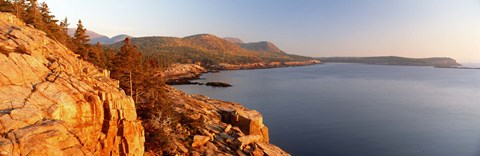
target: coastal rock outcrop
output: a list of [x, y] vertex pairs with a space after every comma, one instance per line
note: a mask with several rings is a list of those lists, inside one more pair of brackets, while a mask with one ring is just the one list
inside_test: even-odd
[[207, 69], [206, 69], [201, 66], [197, 64], [181, 64], [175, 63], [177, 64], [173, 64], [168, 68], [166, 69], [161, 73], [162, 79], [163, 77], [167, 84], [196, 84], [198, 83], [191, 82], [189, 81], [194, 79], [198, 79], [201, 74], [207, 72]]
[[199, 95], [188, 95], [171, 87], [167, 87], [167, 94], [176, 110], [182, 116], [183, 120], [193, 122], [183, 125], [179, 125], [177, 131], [186, 131], [189, 135], [184, 138], [178, 138], [173, 142], [177, 146], [173, 149], [177, 149], [175, 153], [195, 155], [263, 155], [280, 156], [289, 154], [278, 147], [269, 143], [268, 129], [263, 123], [263, 116], [257, 111], [247, 109], [240, 105], [235, 103], [211, 99], [205, 96]]
[[144, 132], [141, 123], [137, 118], [136, 110], [133, 100], [124, 93], [118, 86], [118, 81], [109, 78], [109, 71], [97, 68], [90, 63], [77, 58], [78, 56], [64, 46], [46, 36], [44, 32], [35, 29], [10, 14], [0, 13], [0, 147], [0, 155], [144, 155]]

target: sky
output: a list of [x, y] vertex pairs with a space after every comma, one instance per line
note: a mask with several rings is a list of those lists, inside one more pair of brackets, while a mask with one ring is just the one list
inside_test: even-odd
[[240, 0], [92, 0], [45, 0], [58, 20], [68, 17], [71, 27], [75, 27], [79, 18], [87, 29], [110, 37], [120, 34], [126, 34], [137, 37], [148, 36], [168, 36], [181, 37], [205, 33], [213, 34], [220, 37], [234, 37], [242, 39], [246, 42], [269, 41], [275, 44], [281, 49], [289, 53], [317, 57], [342, 56], [399, 56], [420, 58], [425, 57], [451, 57], [463, 63], [480, 63], [480, 0]]

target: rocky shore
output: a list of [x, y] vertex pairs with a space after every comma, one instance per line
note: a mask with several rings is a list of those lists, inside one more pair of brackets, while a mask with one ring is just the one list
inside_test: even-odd
[[[90, 63], [79, 59], [77, 55], [59, 43], [47, 37], [45, 33], [28, 26], [11, 14], [0, 13], [0, 155], [148, 155], [153, 153], [144, 153], [145, 132], [141, 122], [137, 117], [134, 100], [119, 88], [118, 81], [109, 78], [110, 72], [96, 67]], [[176, 126], [174, 130], [185, 135], [178, 135], [172, 136], [170, 154], [187, 155], [290, 155], [278, 147], [269, 143], [268, 129], [263, 123], [262, 115], [254, 110], [249, 110], [236, 103], [214, 100], [198, 95], [188, 95], [171, 87], [166, 86], [166, 96], [173, 104], [174, 110], [178, 112], [182, 121]], [[165, 78], [177, 78], [181, 75], [196, 75], [200, 72], [206, 72], [200, 68], [189, 66], [177, 65], [180, 71], [166, 71]]]
[[318, 60], [309, 60], [307, 61], [298, 61], [280, 62], [260, 63], [239, 64], [231, 64], [221, 63], [217, 65], [214, 65], [207, 67], [214, 70], [233, 70], [252, 69], [256, 69], [275, 68], [283, 67], [298, 66], [303, 66], [317, 64], [318, 64], [322, 63]]
[[200, 84], [198, 83], [191, 82], [191, 80], [199, 79], [201, 74], [208, 72], [207, 69], [204, 68], [199, 65], [193, 64], [173, 64], [168, 68], [166, 69], [160, 74], [167, 84], [171, 85], [184, 84]]
[[[203, 83], [193, 82], [191, 81], [199, 79], [202, 74], [212, 72], [219, 72], [219, 70], [236, 70], [255, 69], [278, 68], [282, 67], [303, 66], [309, 65], [320, 64], [321, 62], [317, 60], [309, 60], [307, 61], [300, 61], [280, 62], [262, 63], [240, 64], [232, 65], [234, 64], [229, 64], [221, 63], [217, 65], [210, 66], [206, 68], [196, 64], [174, 64], [165, 70], [161, 75], [164, 79], [167, 84], [172, 85], [182, 85], [186, 84], [201, 85], [206, 85]], [[221, 84], [218, 82], [209, 82], [215, 86], [221, 86], [228, 87], [228, 85], [214, 85], [217, 84]]]
[[278, 147], [269, 143], [268, 129], [263, 123], [263, 117], [258, 111], [246, 109], [240, 104], [218, 100], [211, 99], [205, 96], [199, 95], [189, 95], [177, 90], [172, 87], [168, 87], [168, 96], [173, 103], [177, 112], [181, 114], [183, 120], [194, 121], [195, 124], [183, 125], [178, 125], [178, 131], [186, 132], [187, 136], [180, 137], [176, 138], [172, 151], [175, 153], [197, 155], [238, 155], [242, 156], [253, 155], [261, 155], [280, 156], [289, 154]]

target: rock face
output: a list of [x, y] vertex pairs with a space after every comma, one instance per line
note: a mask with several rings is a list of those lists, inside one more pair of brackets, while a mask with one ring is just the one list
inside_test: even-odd
[[118, 86], [118, 82], [109, 78], [109, 72], [95, 67], [90, 63], [77, 59], [76, 55], [64, 46], [46, 36], [44, 32], [35, 29], [28, 26], [11, 14], [0, 13], [0, 142], [0, 155], [143, 155], [144, 149], [144, 136], [142, 124], [137, 118], [134, 102]]
[[184, 125], [179, 125], [177, 131], [187, 131], [189, 135], [184, 138], [178, 138], [174, 141], [177, 149], [174, 153], [178, 153], [181, 155], [263, 155], [280, 156], [289, 154], [278, 147], [269, 143], [268, 129], [263, 123], [263, 117], [258, 111], [246, 109], [239, 104], [218, 100], [214, 100], [202, 95], [188, 95], [171, 87], [167, 87], [167, 93], [174, 106], [176, 111], [182, 116], [182, 120], [195, 121], [199, 123]]

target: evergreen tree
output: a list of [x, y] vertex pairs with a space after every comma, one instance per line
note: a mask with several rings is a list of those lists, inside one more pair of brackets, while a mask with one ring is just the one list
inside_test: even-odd
[[25, 0], [17, 0], [13, 1], [12, 5], [13, 9], [12, 7], [12, 13], [18, 17], [16, 18], [23, 19], [26, 23], [25, 18], [27, 14], [26, 9], [27, 8], [26, 5]]
[[13, 12], [13, 5], [10, 1], [6, 0], [0, 0], [0, 12]]
[[92, 63], [98, 67], [105, 68], [105, 65], [103, 57], [102, 46], [100, 42], [96, 42], [98, 43], [94, 46], [91, 46], [91, 47], [88, 54], [88, 61]]
[[103, 61], [105, 65], [106, 69], [113, 70], [115, 66], [113, 63], [113, 62], [116, 58], [116, 54], [113, 49], [102, 47], [103, 54], [104, 58], [103, 56]]
[[40, 5], [39, 9], [43, 23], [44, 27], [44, 31], [46, 32], [49, 37], [63, 44], [66, 44], [67, 42], [68, 37], [65, 32], [63, 32], [61, 27], [57, 24], [58, 20], [56, 20], [54, 15], [51, 15], [51, 12], [48, 6], [45, 2], [42, 2]]
[[130, 40], [131, 39], [127, 38], [124, 40], [124, 44], [121, 48], [120, 52], [116, 54], [116, 58], [114, 61], [114, 65], [115, 65], [114, 69], [112, 73], [116, 79], [120, 80], [122, 82], [120, 84], [121, 88], [128, 89], [129, 95], [133, 97], [133, 93], [134, 85], [140, 83], [141, 81], [139, 77], [141, 73], [138, 73], [142, 70], [138, 69], [141, 67], [141, 54], [138, 52], [136, 47], [130, 43]]
[[43, 21], [47, 23], [55, 23], [59, 21], [57, 20], [56, 20], [54, 15], [51, 15], [51, 12], [48, 6], [45, 2], [42, 2], [40, 5], [39, 9], [40, 11], [41, 16]]
[[86, 29], [84, 28], [82, 23], [80, 19], [77, 25], [77, 28], [74, 34], [73, 42], [75, 46], [76, 46], [74, 51], [81, 56], [84, 60], [88, 60], [88, 45], [89, 39], [87, 34], [86, 33]]
[[68, 19], [66, 16], [65, 19], [61, 21], [59, 25], [64, 33], [68, 33], [68, 27], [70, 24], [69, 22], [68, 24]]
[[41, 14], [38, 8], [37, 1], [38, 0], [28, 0], [29, 3], [27, 8], [26, 11], [27, 13], [25, 19], [24, 19], [26, 23], [34, 25], [35, 27], [39, 29], [44, 30], [42, 23], [42, 19]]
[[90, 42], [89, 37], [86, 32], [87, 31], [84, 27], [81, 20], [79, 20], [77, 26], [77, 28], [74, 34], [74, 38], [75, 42], [83, 45], [88, 44], [89, 40]]

